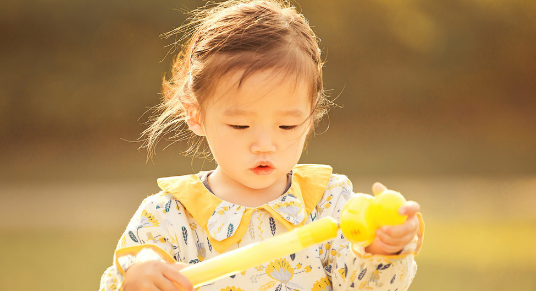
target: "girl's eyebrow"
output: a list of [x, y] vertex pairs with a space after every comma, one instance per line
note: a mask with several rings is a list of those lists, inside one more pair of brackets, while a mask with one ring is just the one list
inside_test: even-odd
[[228, 108], [230, 109], [226, 109], [223, 114], [226, 116], [232, 116], [249, 115], [253, 115], [253, 112], [235, 108]]
[[297, 109], [291, 109], [289, 110], [282, 110], [278, 111], [278, 113], [284, 116], [302, 117], [303, 115], [304, 117], [305, 113], [303, 110]]
[[[245, 116], [255, 115], [255, 113], [251, 111], [248, 111], [236, 108], [232, 108], [225, 110], [223, 114], [226, 116], [238, 116], [243, 115], [241, 116], [247, 115]], [[291, 109], [287, 110], [281, 110], [277, 111], [277, 113], [284, 116], [288, 116], [301, 117], [305, 115], [305, 111], [298, 109]]]

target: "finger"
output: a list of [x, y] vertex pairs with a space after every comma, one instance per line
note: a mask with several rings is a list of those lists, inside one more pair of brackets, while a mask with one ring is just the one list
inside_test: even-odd
[[177, 271], [179, 271], [188, 266], [189, 265], [184, 263], [178, 262], [174, 263], [169, 263], [166, 265], [172, 268]]
[[384, 185], [378, 182], [377, 182], [373, 184], [372, 189], [374, 195], [378, 195], [383, 192], [387, 190], [389, 190]]
[[395, 254], [399, 252], [403, 249], [403, 246], [393, 245], [386, 243], [379, 239], [377, 243], [379, 248], [380, 248], [385, 252], [391, 254]]
[[175, 285], [173, 281], [168, 278], [163, 274], [162, 275], [155, 279], [154, 283], [158, 289], [160, 291], [180, 291], [183, 289], [181, 289], [176, 285]]
[[134, 290], [153, 291], [160, 291], [161, 289], [154, 284], [156, 283], [152, 281], [150, 282], [146, 281], [140, 282], [129, 282], [125, 281], [122, 290]]
[[413, 201], [407, 201], [405, 205], [401, 206], [398, 211], [400, 215], [406, 215], [409, 217], [413, 216], [420, 211], [420, 206], [417, 202]]
[[[164, 271], [163, 274], [166, 278], [178, 284], [183, 290], [188, 291], [193, 291], [193, 287], [192, 283], [188, 280], [189, 279], [176, 270], [178, 264], [169, 264], [174, 266], [167, 266]], [[176, 289], [179, 290], [181, 289]]]
[[396, 226], [385, 226], [378, 229], [378, 233], [384, 234], [390, 237], [395, 238], [399, 238], [405, 236], [409, 233], [413, 234], [413, 235], [417, 234], [417, 233], [419, 226], [419, 222], [416, 216], [412, 216], [404, 223], [400, 225]]
[[407, 233], [404, 235], [400, 237], [392, 237], [380, 231], [377, 236], [380, 242], [381, 242], [387, 245], [399, 248], [402, 248], [408, 244], [414, 239], [415, 235], [414, 233]]

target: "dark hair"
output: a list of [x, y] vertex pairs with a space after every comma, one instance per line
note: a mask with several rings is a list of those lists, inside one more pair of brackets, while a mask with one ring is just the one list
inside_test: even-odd
[[[144, 147], [148, 147], [149, 155], [153, 153], [157, 142], [166, 135], [171, 135], [171, 140], [177, 141], [189, 139], [190, 132], [184, 122], [186, 106], [196, 106], [202, 113], [207, 103], [208, 97], [219, 79], [226, 74], [240, 69], [244, 71], [238, 85], [250, 75], [261, 70], [272, 69], [287, 76], [293, 76], [299, 80], [310, 80], [310, 91], [313, 108], [311, 114], [315, 124], [327, 113], [330, 103], [324, 94], [322, 75], [322, 62], [317, 38], [305, 18], [286, 2], [274, 0], [230, 0], [211, 8], [193, 11], [190, 22], [164, 35], [167, 37], [181, 33], [187, 34], [178, 40], [178, 45], [183, 44], [173, 63], [171, 79], [163, 81], [163, 101], [155, 110], [158, 114], [150, 119], [150, 125], [142, 134], [145, 138]], [[192, 143], [187, 153], [195, 155], [209, 154], [205, 149], [199, 152], [202, 139]]]

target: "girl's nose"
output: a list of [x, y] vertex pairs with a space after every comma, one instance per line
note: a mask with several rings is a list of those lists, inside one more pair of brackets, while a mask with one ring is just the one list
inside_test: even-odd
[[275, 153], [276, 149], [276, 147], [273, 138], [269, 133], [265, 131], [266, 132], [261, 132], [257, 135], [256, 139], [253, 144], [252, 143], [251, 149], [253, 153]]

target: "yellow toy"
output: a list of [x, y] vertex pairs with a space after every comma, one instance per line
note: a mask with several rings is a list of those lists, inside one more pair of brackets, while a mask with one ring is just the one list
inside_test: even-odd
[[261, 264], [321, 243], [336, 237], [340, 227], [345, 237], [351, 242], [367, 247], [373, 241], [377, 228], [386, 225], [398, 225], [404, 223], [407, 217], [398, 214], [398, 209], [407, 202], [400, 193], [390, 190], [386, 190], [374, 197], [366, 194], [358, 194], [351, 198], [343, 208], [339, 225], [334, 218], [328, 217], [258, 243], [252, 244], [218, 256], [212, 259], [183, 268], [180, 272], [189, 279], [195, 288], [217, 280], [224, 277], [232, 275]]
[[405, 198], [400, 193], [390, 190], [386, 190], [374, 197], [364, 194], [358, 194], [348, 201], [341, 212], [340, 227], [346, 239], [353, 243], [365, 247], [371, 244], [374, 239], [376, 234], [376, 230], [380, 227], [388, 225], [400, 225], [406, 221], [407, 216], [398, 214], [398, 209], [406, 203]]

